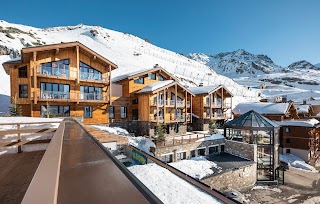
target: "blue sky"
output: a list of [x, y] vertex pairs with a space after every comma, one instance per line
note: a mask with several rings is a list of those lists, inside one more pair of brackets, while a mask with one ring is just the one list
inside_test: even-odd
[[7, 1], [1, 2], [1, 8], [0, 19], [10, 22], [24, 24], [37, 27], [44, 27], [66, 25], [74, 25], [81, 23], [92, 25], [96, 25], [115, 30], [134, 34], [142, 38], [147, 38], [154, 44], [173, 51], [181, 53], [199, 52], [203, 53], [214, 54], [221, 52], [232, 51], [241, 48], [255, 54], [266, 54], [274, 60], [279, 65], [286, 66], [295, 61], [304, 59], [314, 63], [320, 63], [320, 1], [316, 0], [200, 0], [157, 0], [129, 0], [97, 1], [93, 0], [89, 1], [80, 0], [76, 1], [60, 0], [50, 1], [30, 0], [28, 1], [13, 1]]

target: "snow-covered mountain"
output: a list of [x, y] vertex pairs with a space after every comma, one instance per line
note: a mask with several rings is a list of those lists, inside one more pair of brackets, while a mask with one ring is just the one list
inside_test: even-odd
[[320, 74], [320, 64], [314, 65], [304, 60], [292, 63], [287, 67], [282, 67], [276, 64], [266, 55], [257, 54], [259, 55], [252, 54], [242, 49], [231, 52], [227, 52], [211, 55], [192, 53], [188, 55], [188, 57], [209, 66], [219, 74], [233, 78], [237, 83], [256, 88], [266, 88], [261, 90], [262, 97], [273, 99], [275, 97], [279, 97], [286, 95], [288, 99], [296, 101], [308, 100], [311, 97], [320, 99], [320, 84], [319, 80]]
[[240, 101], [251, 100], [257, 100], [259, 92], [240, 85], [229, 78], [218, 74], [208, 66], [179, 54], [156, 46], [152, 44], [148, 41], [131, 34], [119, 32], [96, 26], [90, 26], [81, 24], [74, 26], [68, 26], [48, 28], [44, 29], [10, 23], [0, 20], [0, 96], [1, 104], [7, 104], [0, 107], [0, 112], [5, 112], [9, 101], [10, 89], [9, 76], [6, 75], [1, 65], [6, 60], [19, 56], [21, 48], [26, 47], [56, 43], [78, 41], [100, 54], [106, 58], [117, 64], [119, 68], [114, 71], [113, 76], [115, 77], [126, 72], [140, 70], [153, 67], [157, 63], [169, 72], [173, 74], [179, 79], [181, 83], [187, 86], [196, 86], [203, 82], [203, 85], [216, 84], [224, 84], [235, 95], [234, 106]]
[[210, 55], [193, 53], [189, 54], [189, 58], [193, 59], [209, 66], [213, 69], [219, 74], [220, 74], [232, 77], [236, 77], [240, 75], [243, 76], [247, 76], [261, 74], [266, 74], [273, 72], [277, 70], [282, 67], [277, 65], [266, 55], [255, 55], [248, 52], [242, 49], [231, 52], [225, 52], [214, 55]]
[[318, 63], [316, 64], [313, 65], [320, 68], [320, 63]]

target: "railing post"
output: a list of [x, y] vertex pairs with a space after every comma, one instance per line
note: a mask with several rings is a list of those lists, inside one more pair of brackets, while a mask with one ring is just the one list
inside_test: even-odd
[[[17, 124], [17, 128], [18, 134], [17, 132], [18, 138], [18, 143], [21, 142], [21, 137], [20, 128], [20, 124]], [[18, 153], [22, 153], [21, 145], [18, 145]]]

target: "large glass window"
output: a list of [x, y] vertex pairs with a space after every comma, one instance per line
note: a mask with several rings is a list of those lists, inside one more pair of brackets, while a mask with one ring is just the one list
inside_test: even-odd
[[86, 64], [82, 62], [80, 62], [80, 79], [91, 80], [96, 80], [101, 81], [102, 79], [102, 73], [99, 71]]
[[19, 70], [19, 78], [27, 78], [27, 66], [23, 66], [25, 67], [20, 67]]
[[127, 107], [123, 107], [123, 105], [120, 110], [121, 118], [127, 118]]
[[134, 83], [137, 84], [144, 84], [144, 78], [142, 77], [139, 78], [134, 80]]
[[109, 119], [114, 119], [115, 117], [115, 109], [114, 111], [115, 107], [111, 106], [109, 106]]
[[44, 63], [43, 62], [40, 66], [41, 70], [41, 74], [59, 76], [66, 77], [70, 77], [69, 60], [70, 59], [66, 59], [62, 60], [56, 61]]
[[50, 105], [48, 110], [47, 106], [41, 106], [41, 116], [44, 117], [52, 116], [55, 117], [65, 117], [70, 116], [70, 106], [52, 106]]
[[92, 107], [90, 106], [84, 106], [84, 118], [92, 118]]
[[28, 98], [28, 85], [24, 84], [20, 84], [19, 87], [19, 98]]
[[159, 74], [158, 79], [160, 81], [164, 81], [164, 77], [163, 76]]
[[42, 82], [40, 85], [41, 93], [40, 98], [49, 99], [70, 99], [70, 85], [68, 84], [62, 84], [48, 83]]
[[102, 100], [102, 89], [101, 87], [87, 86], [80, 86], [80, 99], [83, 100]]
[[156, 74], [154, 73], [150, 73], [149, 75], [149, 79], [154, 80], [156, 80]]

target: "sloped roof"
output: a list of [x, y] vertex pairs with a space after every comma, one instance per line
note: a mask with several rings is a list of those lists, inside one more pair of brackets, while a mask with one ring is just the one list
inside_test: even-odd
[[291, 105], [290, 103], [276, 103], [256, 102], [249, 102], [247, 103], [240, 103], [233, 109], [233, 113], [239, 115], [241, 115], [251, 110], [253, 110], [260, 114], [286, 114], [288, 111]]
[[168, 85], [172, 83], [173, 85], [174, 81], [172, 80], [163, 80], [165, 81], [161, 81], [154, 83], [142, 88], [142, 89], [137, 92], [138, 93], [143, 93], [152, 92]]
[[310, 105], [297, 105], [296, 108], [298, 113], [309, 113]]
[[313, 118], [314, 119], [302, 120], [291, 120], [275, 121], [275, 122], [281, 126], [290, 126], [307, 127], [319, 127], [320, 125], [319, 121], [318, 120]]
[[226, 123], [225, 126], [226, 127], [243, 127], [252, 128], [250, 127], [259, 128], [264, 128], [268, 127], [273, 128], [279, 127], [280, 126], [276, 123], [263, 116], [256, 112], [252, 110], [251, 110], [246, 113], [233, 120]]
[[209, 94], [221, 88], [224, 88], [232, 97], [233, 95], [225, 86], [221, 85], [209, 85], [211, 86], [206, 86], [190, 87], [188, 88], [192, 93], [196, 95], [205, 94]]

